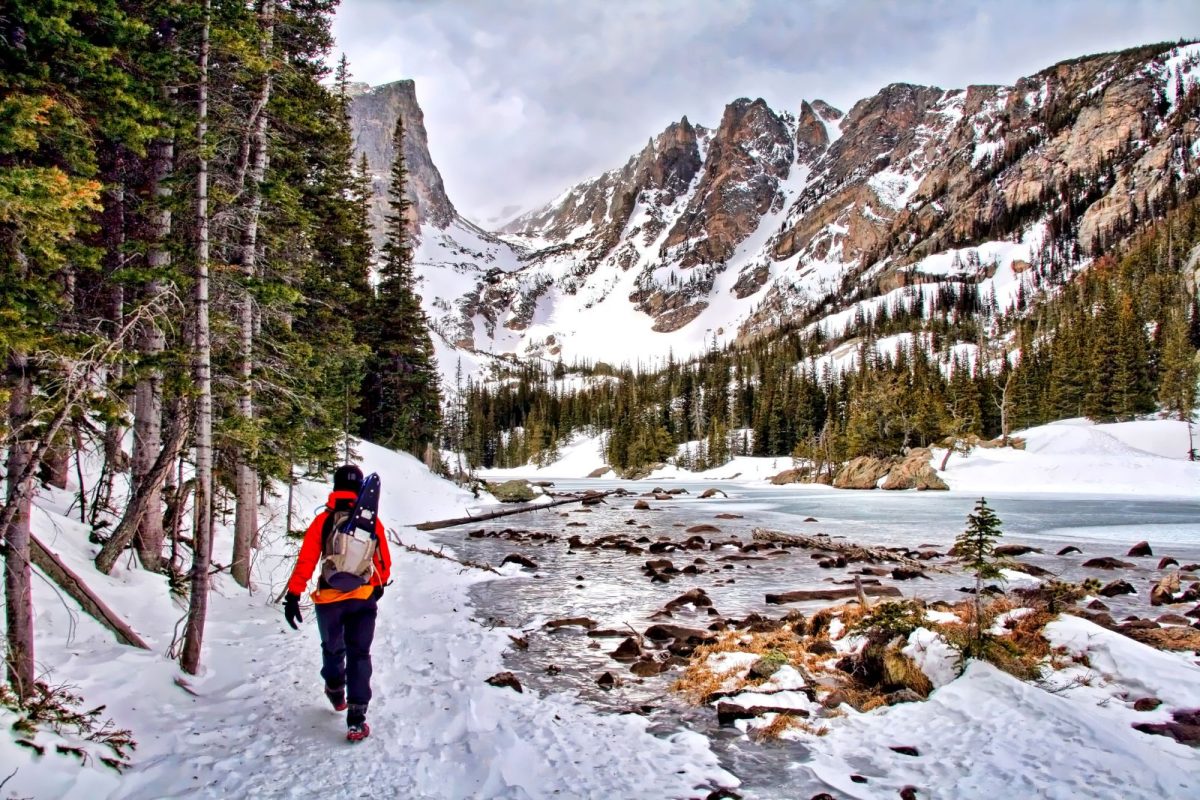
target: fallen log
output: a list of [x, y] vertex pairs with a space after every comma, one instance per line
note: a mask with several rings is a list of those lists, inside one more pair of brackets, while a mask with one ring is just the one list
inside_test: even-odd
[[617, 489], [604, 492], [590, 492], [580, 496], [554, 500], [548, 503], [536, 504], [529, 504], [516, 508], [504, 509], [475, 516], [471, 516], [424, 522], [414, 526], [418, 530], [427, 531], [480, 522], [516, 514], [559, 506], [572, 503], [594, 504], [598, 499], [616, 493]]
[[[800, 590], [790, 592], [766, 594], [766, 604], [781, 604], [814, 600], [834, 600], [858, 597], [860, 593], [860, 588]], [[890, 586], [869, 586], [861, 588], [862, 594], [868, 597], [903, 597], [902, 592], [898, 588]]]
[[61, 588], [79, 604], [84, 611], [110, 629], [123, 644], [149, 650], [147, 643], [125, 622], [121, 619], [72, 571], [52, 552], [48, 549], [35, 537], [31, 536], [30, 541], [31, 560], [46, 576]]
[[762, 528], [754, 528], [752, 535], [753, 540], [787, 544], [838, 553], [846, 557], [847, 561], [868, 561], [874, 563], [890, 561], [918, 570], [947, 572], [947, 570], [932, 566], [926, 562], [916, 560], [884, 548], [866, 547], [848, 542], [838, 542], [823, 534], [810, 535], [786, 533]]
[[393, 532], [390, 538], [394, 543], [410, 552], [414, 552], [432, 557], [451, 561], [467, 568], [477, 569], [499, 575], [498, 571], [490, 565], [470, 560], [461, 560], [448, 555], [442, 552], [406, 544], [398, 537]]

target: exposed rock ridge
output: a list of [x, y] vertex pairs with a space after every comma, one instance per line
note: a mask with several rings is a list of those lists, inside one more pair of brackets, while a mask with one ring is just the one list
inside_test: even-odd
[[392, 139], [397, 116], [403, 115], [406, 128], [404, 147], [406, 166], [409, 172], [408, 194], [413, 210], [411, 225], [415, 234], [420, 224], [429, 224], [444, 230], [459, 216], [446, 193], [441, 176], [430, 155], [423, 113], [417, 101], [413, 80], [401, 80], [367, 90], [356, 88], [350, 103], [351, 126], [356, 154], [365, 153], [373, 176], [374, 200], [372, 210], [372, 221], [378, 233], [387, 210], [387, 194], [391, 168], [395, 156]]

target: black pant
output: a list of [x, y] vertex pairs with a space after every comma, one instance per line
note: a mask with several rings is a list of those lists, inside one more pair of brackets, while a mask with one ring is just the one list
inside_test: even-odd
[[366, 706], [371, 698], [370, 680], [372, 672], [370, 649], [373, 640], [377, 611], [377, 601], [369, 599], [351, 599], [316, 605], [316, 614], [322, 645], [323, 666], [321, 672], [327, 686], [335, 688], [346, 686], [348, 704]]

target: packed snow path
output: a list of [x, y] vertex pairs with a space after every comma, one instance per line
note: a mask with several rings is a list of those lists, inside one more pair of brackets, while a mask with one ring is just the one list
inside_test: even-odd
[[298, 634], [287, 628], [281, 616], [268, 609], [239, 624], [225, 615], [245, 608], [240, 600], [220, 600], [217, 605], [223, 629], [234, 634], [209, 651], [209, 675], [192, 686], [202, 697], [193, 699], [181, 691], [161, 709], [161, 732], [142, 747], [156, 752], [125, 779], [117, 795], [124, 798], [153, 798], [201, 795], [216, 797], [289, 797], [530, 798], [561, 795], [664, 798], [704, 796], [690, 788], [715, 772], [715, 757], [705, 775], [692, 766], [708, 747], [694, 734], [661, 741], [644, 733], [645, 721], [635, 716], [596, 716], [565, 697], [538, 698], [483, 683], [499, 666], [495, 635], [465, 619], [462, 585], [445, 588], [426, 558], [398, 554], [399, 580], [381, 602], [373, 659], [375, 696], [369, 714], [372, 736], [357, 746], [345, 742], [344, 715], [331, 710], [321, 691], [319, 644], [311, 608]]

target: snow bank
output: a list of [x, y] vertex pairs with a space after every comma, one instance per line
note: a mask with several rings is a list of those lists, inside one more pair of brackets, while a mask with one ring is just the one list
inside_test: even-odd
[[[1045, 635], [1052, 646], [1064, 648], [1068, 653], [1079, 658], [1086, 657], [1087, 666], [1107, 683], [1115, 688], [1114, 695], [1123, 695], [1131, 702], [1139, 697], [1153, 696], [1163, 701], [1167, 707], [1186, 708], [1200, 708], [1200, 668], [1188, 655], [1157, 650], [1084, 619], [1063, 615], [1046, 626]], [[1137, 721], [1148, 721], [1145, 713], [1136, 715]]]
[[[942, 476], [951, 489], [972, 492], [1050, 492], [1193, 496], [1200, 491], [1200, 462], [1187, 461], [1187, 424], [1169, 420], [1151, 420], [1099, 425], [1078, 418], [1049, 424], [1013, 434], [1026, 440], [1026, 450], [977, 448], [967, 457], [953, 454]], [[935, 455], [935, 463], [940, 462], [940, 452]]]
[[[1107, 724], [1101, 707], [1026, 684], [984, 662], [971, 662], [962, 677], [936, 690], [926, 702], [901, 704], [837, 721], [827, 736], [805, 740], [813, 755], [810, 767], [821, 781], [848, 798], [895, 797], [900, 789], [911, 784], [922, 798], [1009, 797], [1066, 798], [1200, 797], [1200, 774], [1195, 769], [1195, 751], [1166, 738], [1139, 733], [1127, 725]], [[892, 752], [891, 746], [917, 747], [918, 757]], [[849, 779], [852, 772], [868, 779], [864, 785]], [[1190, 680], [1196, 685], [1200, 670], [1193, 668]]]
[[[954, 453], [941, 475], [952, 490], [976, 494], [1035, 492], [1122, 494], [1170, 496], [1194, 496], [1200, 492], [1200, 462], [1187, 461], [1187, 424], [1172, 420], [1148, 420], [1098, 425], [1075, 418], [1014, 433], [1027, 442], [1024, 451], [1010, 448], [975, 448], [967, 458]], [[560, 457], [550, 464], [481, 471], [489, 480], [522, 477], [545, 479], [581, 479], [606, 466], [603, 451], [604, 436], [578, 435], [560, 449]], [[651, 472], [645, 480], [714, 480], [761, 483], [795, 466], [793, 458], [736, 456], [725, 464], [703, 471], [692, 471], [668, 464]], [[933, 463], [939, 465], [945, 450], [935, 449]], [[1196, 445], [1200, 449], [1200, 426], [1196, 426]], [[612, 478], [616, 475], [609, 471], [603, 477]], [[1028, 581], [1028, 575], [1013, 578]]]

